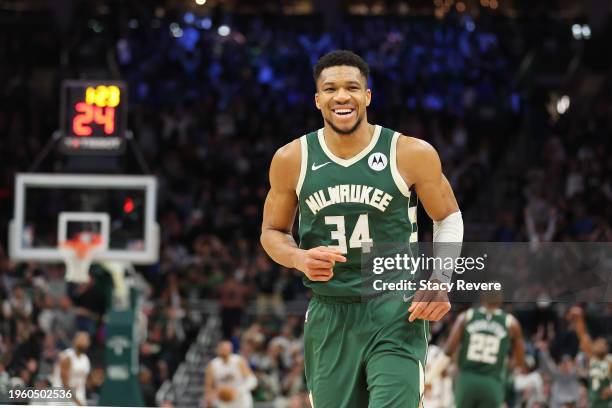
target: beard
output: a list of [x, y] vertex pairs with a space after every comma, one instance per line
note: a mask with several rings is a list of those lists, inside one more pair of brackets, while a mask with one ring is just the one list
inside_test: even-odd
[[349, 129], [348, 130], [342, 129], [341, 129], [336, 126], [330, 121], [324, 118], [325, 122], [337, 133], [342, 135], [346, 135], [351, 134], [358, 128], [361, 123], [363, 118], [362, 117], [358, 117], [355, 124]]
[[603, 350], [604, 351], [599, 350], [598, 351], [594, 351], [593, 354], [598, 358], [603, 360], [606, 356], [608, 353], [607, 351]]
[[85, 354], [87, 350], [87, 347], [83, 346], [77, 346], [75, 347], [75, 351], [77, 351], [79, 353]]

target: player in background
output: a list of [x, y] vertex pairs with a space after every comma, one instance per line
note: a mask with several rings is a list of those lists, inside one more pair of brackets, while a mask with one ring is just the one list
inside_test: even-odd
[[67, 349], [60, 353], [58, 360], [55, 365], [51, 380], [52, 386], [66, 390], [70, 390], [74, 403], [81, 406], [86, 405], [86, 382], [91, 369], [90, 361], [86, 353], [90, 346], [90, 335], [86, 332], [77, 332], [74, 337], [73, 343], [73, 347]]
[[609, 352], [609, 347], [605, 338], [599, 337], [593, 340], [590, 336], [586, 327], [583, 310], [579, 307], [575, 306], [570, 309], [568, 317], [574, 328], [580, 342], [580, 348], [588, 360], [588, 399], [590, 408], [612, 408], [612, 384], [611, 380], [612, 368], [612, 356]]
[[232, 352], [233, 347], [231, 342], [227, 341], [221, 341], [217, 347], [217, 352], [218, 356], [211, 361], [206, 368], [204, 388], [205, 408], [253, 408], [253, 402], [251, 391], [257, 387], [257, 380], [244, 358], [241, 356]]
[[502, 303], [501, 293], [492, 292], [483, 295], [482, 306], [471, 308], [459, 315], [444, 346], [444, 351], [433, 364], [430, 377], [427, 382], [434, 382], [450, 362], [453, 355], [459, 348], [458, 363], [458, 372], [455, 382], [455, 399], [457, 408], [501, 407], [504, 402], [509, 353], [511, 352], [514, 367], [524, 367], [524, 346], [521, 326], [515, 318], [501, 309]]
[[[448, 408], [454, 406], [453, 380], [455, 367], [451, 363], [438, 376], [435, 382], [427, 382], [426, 385], [422, 402], [423, 407], [430, 408]], [[425, 378], [428, 379], [431, 377], [431, 371], [433, 363], [437, 360], [440, 355], [444, 353], [443, 349], [435, 344], [430, 344], [427, 353], [427, 363], [425, 369]]]

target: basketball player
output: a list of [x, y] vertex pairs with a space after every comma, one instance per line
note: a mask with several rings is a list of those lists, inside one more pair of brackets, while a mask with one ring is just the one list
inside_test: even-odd
[[512, 315], [505, 312], [501, 309], [502, 301], [500, 295], [493, 293], [485, 294], [482, 306], [469, 309], [458, 316], [442, 353], [433, 364], [428, 382], [434, 382], [447, 366], [459, 346], [458, 367], [459, 371], [455, 383], [455, 399], [457, 408], [501, 407], [504, 402], [506, 382], [506, 377], [508, 370], [508, 356], [511, 350], [515, 366], [524, 367], [524, 347], [521, 325]]
[[232, 353], [232, 343], [228, 341], [221, 341], [217, 348], [217, 352], [218, 356], [209, 363], [206, 369], [204, 389], [205, 403], [204, 407], [225, 408], [253, 408], [253, 402], [251, 391], [257, 387], [257, 380], [253, 373], [242, 356]]
[[[318, 408], [417, 408], [423, 392], [423, 370], [427, 346], [428, 320], [439, 320], [451, 309], [446, 292], [438, 291], [410, 293], [406, 299], [412, 305], [388, 300], [387, 296], [376, 296], [361, 302], [361, 244], [400, 243], [406, 245], [417, 241], [416, 221], [417, 193], [428, 215], [434, 220], [434, 242], [462, 242], [463, 222], [451, 187], [442, 172], [437, 152], [427, 143], [368, 122], [366, 109], [372, 100], [367, 81], [369, 69], [363, 59], [349, 51], [334, 51], [322, 57], [314, 67], [314, 77], [316, 85], [315, 104], [322, 114], [325, 127], [294, 140], [278, 150], [271, 163], [270, 174], [271, 188], [265, 202], [261, 240], [264, 249], [278, 264], [303, 271], [303, 282], [315, 293], [306, 314], [304, 339], [306, 376], [313, 407]], [[300, 245], [296, 244], [291, 231], [298, 208]]]
[[609, 352], [608, 344], [606, 339], [600, 337], [592, 340], [588, 332], [584, 319], [584, 311], [579, 307], [571, 307], [568, 317], [574, 324], [574, 329], [579, 339], [581, 349], [588, 359], [588, 393], [589, 407], [594, 408], [608, 408], [612, 407], [612, 385], [611, 381], [612, 369], [612, 356]]
[[89, 359], [86, 353], [90, 345], [90, 335], [86, 332], [77, 332], [74, 337], [73, 343], [73, 347], [67, 349], [60, 353], [58, 360], [55, 365], [51, 382], [53, 387], [62, 388], [66, 390], [70, 390], [74, 404], [83, 406], [86, 405], [86, 382], [91, 369]]

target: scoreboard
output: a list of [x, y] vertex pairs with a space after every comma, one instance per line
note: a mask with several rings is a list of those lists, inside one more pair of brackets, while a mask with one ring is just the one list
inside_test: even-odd
[[61, 92], [60, 129], [62, 136], [61, 148], [68, 153], [117, 153], [124, 149], [127, 127], [127, 93], [125, 83], [117, 81], [91, 81], [69, 80], [63, 82]]

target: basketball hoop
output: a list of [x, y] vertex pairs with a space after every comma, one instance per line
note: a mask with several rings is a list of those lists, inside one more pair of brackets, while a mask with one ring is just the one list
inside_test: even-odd
[[74, 239], [61, 241], [58, 247], [66, 266], [66, 273], [65, 277], [66, 281], [78, 283], [87, 283], [89, 280], [89, 268], [95, 255], [105, 249], [105, 243], [101, 234], [89, 232], [82, 232], [77, 234]]

